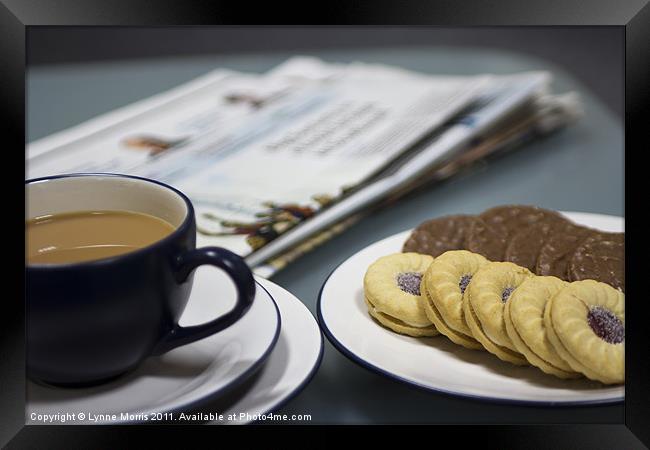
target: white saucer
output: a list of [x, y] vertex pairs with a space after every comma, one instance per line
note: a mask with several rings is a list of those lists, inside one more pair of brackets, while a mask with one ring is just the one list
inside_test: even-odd
[[[352, 256], [335, 269], [322, 287], [318, 303], [319, 321], [327, 337], [338, 350], [357, 363], [383, 375], [427, 390], [491, 401], [514, 403], [556, 405], [600, 404], [621, 402], [624, 398], [624, 386], [607, 386], [584, 379], [576, 380], [563, 380], [547, 375], [535, 367], [520, 367], [503, 362], [487, 352], [473, 351], [454, 344], [443, 336], [428, 338], [413, 338], [394, 333], [378, 325], [369, 315], [364, 302], [362, 280], [368, 266], [379, 257], [400, 251], [411, 230], [384, 239], [369, 246]], [[625, 220], [621, 217], [574, 212], [565, 214], [575, 222], [606, 231], [623, 232]]]
[[[143, 422], [152, 423], [155, 418], [166, 419], [165, 413], [178, 413], [195, 409], [209, 400], [225, 394], [243, 383], [260, 369], [278, 341], [281, 327], [279, 310], [271, 296], [258, 281], [255, 299], [250, 309], [239, 321], [220, 333], [175, 349], [159, 357], [150, 357], [133, 372], [109, 383], [89, 388], [58, 388], [27, 382], [26, 424], [45, 424], [36, 414], [53, 414], [55, 424], [61, 423], [56, 414], [68, 413], [75, 414], [74, 419], [67, 418], [65, 424]], [[235, 304], [235, 287], [224, 273], [208, 267], [200, 267], [196, 272], [191, 296], [180, 323], [185, 326], [201, 323], [225, 313]], [[101, 420], [93, 421], [93, 416], [102, 414]]]
[[[211, 422], [215, 424], [243, 424], [252, 422], [269, 423], [268, 419], [259, 418], [280, 408], [302, 391], [314, 376], [322, 360], [323, 352], [323, 338], [316, 321], [304, 304], [288, 291], [268, 280], [258, 279], [274, 298], [282, 316], [282, 328], [278, 342], [261, 370], [239, 388], [204, 407], [206, 413], [211, 411], [221, 413], [225, 419]], [[235, 420], [228, 420], [229, 415], [235, 415]], [[239, 417], [243, 413], [249, 416]]]

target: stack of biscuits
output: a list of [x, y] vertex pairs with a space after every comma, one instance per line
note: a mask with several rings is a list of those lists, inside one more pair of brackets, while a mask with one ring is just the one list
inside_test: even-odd
[[597, 231], [574, 224], [556, 212], [530, 206], [500, 206], [476, 216], [453, 216], [427, 221], [414, 230], [404, 245], [403, 252], [382, 257], [369, 267], [364, 278], [364, 291], [369, 314], [385, 327], [402, 334], [419, 337], [442, 334], [458, 345], [477, 350], [486, 350], [504, 361], [518, 365], [534, 365], [546, 373], [565, 379], [585, 377], [607, 384], [624, 383], [624, 319], [623, 234]]

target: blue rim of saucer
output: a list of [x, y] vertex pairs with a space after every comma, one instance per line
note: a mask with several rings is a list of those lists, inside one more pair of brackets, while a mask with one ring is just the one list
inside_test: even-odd
[[[319, 332], [320, 340], [320, 344], [319, 353], [313, 367], [302, 382], [291, 392], [284, 398], [260, 415], [267, 415], [279, 410], [300, 394], [305, 387], [310, 383], [318, 371], [322, 362], [324, 354], [324, 337], [318, 322], [311, 312], [307, 309], [312, 318], [316, 323]], [[250, 423], [251, 424], [256, 424], [261, 423], [264, 421], [258, 420]]]
[[[237, 388], [261, 369], [275, 347], [279, 338], [281, 327], [281, 317], [278, 306], [273, 297], [264, 286], [256, 280], [255, 282], [258, 287], [263, 289], [274, 306], [277, 320], [276, 327], [273, 337], [269, 345], [260, 358], [247, 369], [238, 377], [225, 386], [196, 400], [180, 405], [174, 407], [170, 409], [155, 412], [176, 414], [183, 412], [190, 415], [192, 411], [200, 408], [211, 401]], [[135, 424], [144, 422], [138, 421], [126, 421], [122, 423], [130, 423]], [[119, 422], [109, 422], [109, 424], [119, 424]]]
[[402, 377], [374, 364], [369, 362], [353, 352], [337, 339], [328, 327], [322, 313], [322, 297], [323, 291], [328, 282], [331, 277], [343, 263], [349, 260], [352, 256], [339, 264], [332, 270], [323, 283], [319, 291], [316, 305], [318, 322], [320, 327], [330, 343], [340, 352], [350, 360], [364, 368], [387, 378], [430, 393], [440, 394], [489, 403], [523, 406], [550, 407], [600, 406], [624, 403], [624, 397], [619, 398], [564, 402], [550, 401], [540, 401], [513, 399], [484, 396], [437, 388], [427, 385]]
[[[319, 343], [319, 352], [313, 366], [303, 380], [288, 394], [263, 412], [258, 414], [260, 416], [271, 414], [282, 408], [292, 400], [297, 397], [312, 380], [318, 371], [322, 362], [324, 355], [324, 338], [317, 321], [313, 314], [307, 309], [305, 305], [301, 303], [316, 323], [320, 338]], [[242, 424], [251, 425], [264, 423], [262, 419], [252, 421], [250, 422], [242, 422]], [[257, 284], [259, 285], [273, 298], [266, 288], [256, 281]], [[202, 405], [198, 405], [194, 407], [199, 407]]]
[[[262, 357], [262, 358], [231, 384], [212, 394], [210, 394], [190, 403], [176, 407], [170, 410], [160, 411], [162, 413], [179, 413], [183, 412], [190, 414], [210, 402], [236, 389], [260, 370], [272, 352], [279, 338], [280, 330], [280, 316], [279, 309], [275, 300], [268, 290], [260, 283], [256, 280], [256, 284], [264, 290], [272, 300], [278, 315], [278, 327], [272, 345]], [[261, 416], [270, 414], [278, 410], [283, 407], [300, 394], [305, 387], [309, 384], [318, 371], [323, 359], [324, 353], [324, 338], [319, 326], [318, 328], [320, 339], [318, 355], [314, 364], [304, 379], [287, 395], [275, 404], [259, 415]], [[262, 419], [245, 423], [243, 424], [256, 424], [263, 423]], [[143, 422], [131, 421], [126, 421], [122, 423], [137, 424]], [[312, 313], [308, 311], [314, 321], [319, 325]], [[119, 424], [119, 422], [110, 422], [110, 424]]]

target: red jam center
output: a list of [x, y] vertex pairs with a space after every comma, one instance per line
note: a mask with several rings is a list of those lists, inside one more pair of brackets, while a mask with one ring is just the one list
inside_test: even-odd
[[613, 344], [617, 344], [623, 342], [625, 337], [625, 330], [623, 322], [609, 309], [599, 306], [594, 306], [589, 311], [587, 315], [588, 324], [597, 336], [606, 342]]
[[459, 283], [459, 287], [462, 295], [465, 291], [468, 285], [472, 278], [472, 275], [463, 275], [460, 280]]
[[398, 274], [397, 279], [397, 284], [400, 289], [404, 292], [414, 295], [419, 296], [420, 294], [420, 285], [422, 277], [422, 273], [412, 272]]

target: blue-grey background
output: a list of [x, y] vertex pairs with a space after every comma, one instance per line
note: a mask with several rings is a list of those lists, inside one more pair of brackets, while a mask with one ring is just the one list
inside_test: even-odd
[[[334, 62], [365, 61], [398, 65], [413, 70], [443, 74], [507, 73], [526, 70], [550, 70], [554, 76], [553, 88], [557, 93], [575, 89], [583, 98], [585, 115], [577, 124], [504, 157], [412, 195], [391, 207], [374, 213], [349, 230], [321, 246], [275, 276], [272, 280], [296, 294], [314, 314], [318, 290], [331, 270], [348, 257], [374, 241], [411, 227], [430, 217], [461, 212], [477, 213], [490, 206], [508, 203], [527, 203], [555, 209], [623, 215], [623, 29], [613, 27], [483, 28], [469, 29], [447, 28], [230, 28], [221, 29], [191, 28], [163, 29], [109, 28], [98, 29], [30, 28], [28, 33], [27, 126], [30, 141], [78, 123], [96, 115], [162, 91], [218, 67], [257, 72], [268, 70], [294, 54], [309, 54]], [[547, 408], [491, 404], [424, 392], [384, 378], [354, 364], [326, 343], [323, 365], [309, 386], [281, 410], [289, 414], [312, 413], [314, 423], [530, 423], [623, 422], [623, 405], [571, 408]]]
[[589, 88], [617, 114], [623, 114], [623, 102], [624, 28], [611, 26], [568, 27], [564, 26], [540, 27], [480, 27], [466, 28], [444, 27], [386, 27], [364, 26], [281, 27], [277, 26], [257, 27], [193, 27], [157, 28], [117, 27], [56, 27], [41, 26], [28, 28], [27, 58], [29, 66], [51, 64], [84, 63], [100, 61], [205, 55], [210, 55], [217, 63], [223, 56], [287, 51], [300, 52], [305, 51], [427, 46], [433, 45], [454, 48], [473, 47], [479, 49], [499, 48], [542, 58], [561, 66]]

